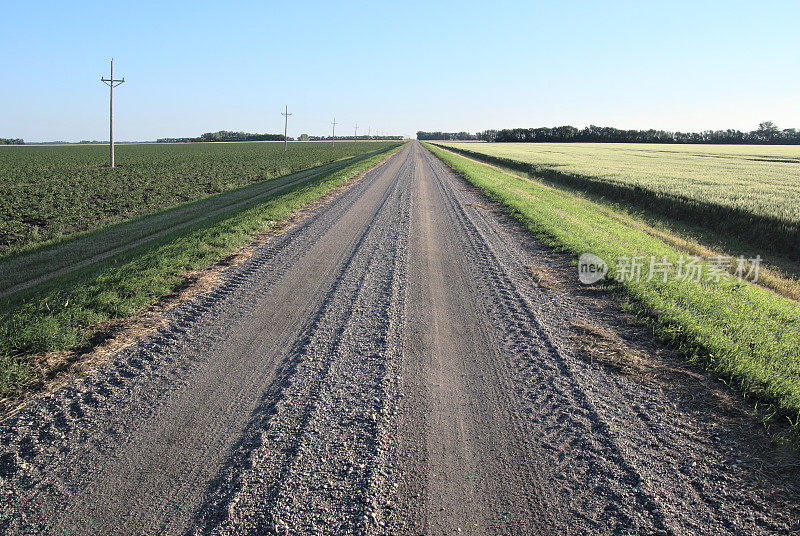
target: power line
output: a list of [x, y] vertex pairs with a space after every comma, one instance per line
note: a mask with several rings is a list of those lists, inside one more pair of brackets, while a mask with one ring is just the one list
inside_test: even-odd
[[332, 146], [336, 145], [335, 144], [335, 127], [338, 123], [335, 120], [335, 116], [334, 119], [332, 123]]
[[288, 129], [288, 116], [293, 115], [290, 113], [288, 113], [288, 105], [286, 105], [285, 112], [281, 114], [285, 117], [285, 128], [284, 143], [285, 141], [284, 147], [284, 151], [288, 150], [287, 149], [287, 145], [288, 139], [287, 135]]
[[113, 66], [113, 57], [111, 60], [111, 73], [110, 78], [106, 79], [101, 76], [101, 81], [110, 87], [110, 113], [109, 117], [110, 147], [110, 168], [115, 168], [114, 149], [113, 126], [113, 88], [125, 82], [124, 76], [121, 80], [114, 79]]

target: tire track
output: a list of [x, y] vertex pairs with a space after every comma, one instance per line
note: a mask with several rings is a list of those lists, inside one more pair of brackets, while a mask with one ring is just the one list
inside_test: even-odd
[[400, 262], [405, 240], [407, 193], [401, 177], [407, 173], [407, 161], [398, 172], [401, 178], [390, 191], [330, 290], [312, 323], [289, 355], [291, 373], [283, 379], [279, 395], [269, 397], [269, 402], [259, 412], [247, 435], [249, 439], [239, 448], [204, 509], [202, 534], [255, 534], [278, 530], [307, 532], [333, 518], [338, 520], [340, 530], [350, 533], [365, 529], [370, 520], [367, 502], [369, 465], [377, 449], [376, 424], [380, 407], [380, 388], [393, 301], [392, 288], [397, 286], [395, 266]]
[[[524, 299], [479, 230], [467, 215], [463, 204], [455, 200], [453, 189], [446, 184], [446, 171], [431, 161], [431, 156], [426, 155], [431, 170], [450, 205], [450, 211], [459, 226], [472, 261], [469, 266], [474, 267], [474, 280], [484, 287], [482, 291], [490, 308], [488, 312], [496, 321], [496, 325], [503, 331], [502, 340], [506, 355], [512, 357], [515, 376], [524, 370], [525, 384], [516, 387], [529, 407], [538, 409], [527, 420], [530, 428], [532, 418], [536, 420], [535, 430], [546, 430], [546, 441], [542, 442], [543, 451], [554, 451], [560, 455], [549, 460], [550, 477], [559, 481], [571, 495], [570, 518], [583, 520], [595, 530], [608, 525], [614, 526], [613, 533], [620, 533], [625, 530], [661, 532], [669, 533], [664, 523], [663, 508], [637, 492], [643, 477], [625, 458], [611, 436], [604, 433], [608, 426], [576, 381], [562, 351], [557, 348], [535, 312]], [[562, 444], [581, 453], [581, 460], [564, 458]], [[601, 512], [597, 511], [598, 503], [613, 504], [620, 507]], [[644, 513], [650, 519], [638, 520], [632, 510]], [[631, 508], [634, 504], [643, 508]]]

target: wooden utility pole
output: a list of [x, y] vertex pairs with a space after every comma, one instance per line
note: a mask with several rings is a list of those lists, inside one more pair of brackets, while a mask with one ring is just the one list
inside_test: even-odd
[[358, 125], [356, 122], [355, 126], [354, 135], [354, 142], [358, 141], [357, 140], [357, 135]]
[[284, 143], [285, 141], [284, 147], [284, 151], [288, 150], [287, 149], [287, 145], [288, 139], [287, 135], [288, 129], [288, 116], [293, 115], [289, 113], [288, 112], [288, 105], [286, 105], [285, 112], [281, 114], [285, 117], [285, 126]]
[[332, 123], [332, 146], [336, 145], [335, 144], [335, 127], [337, 123], [335, 120], [335, 116], [334, 119]]
[[110, 136], [109, 134], [110, 150], [110, 168], [115, 168], [114, 149], [113, 126], [113, 88], [125, 82], [124, 76], [121, 80], [114, 80], [113, 65], [113, 57], [111, 60], [111, 74], [109, 79], [103, 78], [101, 75], [101, 81], [110, 87], [110, 105], [109, 128]]

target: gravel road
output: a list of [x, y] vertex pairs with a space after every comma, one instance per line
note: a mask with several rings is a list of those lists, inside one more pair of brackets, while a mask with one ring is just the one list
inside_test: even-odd
[[414, 142], [257, 250], [250, 259], [225, 271], [221, 284], [169, 310], [166, 326], [120, 352], [91, 375], [35, 399], [0, 424], [0, 534], [212, 534], [790, 534], [800, 529], [800, 480], [795, 455], [775, 449], [748, 409], [713, 380], [687, 370], [626, 314], [615, 296], [601, 289], [581, 288], [565, 255], [551, 251], [419, 145]]

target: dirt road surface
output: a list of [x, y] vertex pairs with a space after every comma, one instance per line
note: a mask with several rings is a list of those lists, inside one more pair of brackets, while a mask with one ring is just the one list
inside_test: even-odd
[[221, 284], [170, 311], [167, 326], [118, 354], [88, 377], [38, 398], [0, 424], [0, 531], [4, 534], [215, 534], [789, 534], [798, 529], [800, 485], [794, 456], [774, 449], [746, 408], [712, 380], [687, 370], [625, 314], [613, 295], [601, 289], [581, 288], [566, 257], [548, 249], [419, 145], [413, 143], [258, 250], [247, 262], [228, 269]]

